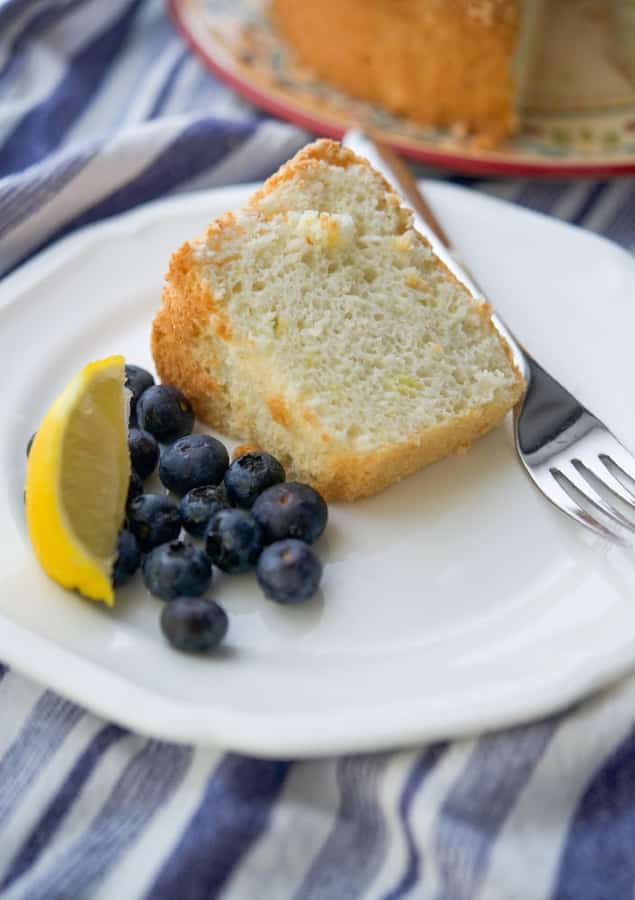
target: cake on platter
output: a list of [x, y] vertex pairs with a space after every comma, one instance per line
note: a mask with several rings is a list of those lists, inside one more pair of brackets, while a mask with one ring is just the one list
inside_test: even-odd
[[355, 96], [378, 104], [421, 125], [446, 128], [468, 135], [483, 148], [495, 146], [521, 129], [524, 118], [537, 112], [590, 111], [608, 106], [629, 106], [635, 101], [635, 0], [302, 0], [271, 0], [270, 11], [277, 30], [298, 59], [325, 81]]

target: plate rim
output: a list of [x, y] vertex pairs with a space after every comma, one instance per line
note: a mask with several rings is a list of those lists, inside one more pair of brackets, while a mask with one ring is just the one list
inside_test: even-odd
[[[592, 163], [578, 160], [556, 163], [546, 158], [542, 161], [537, 157], [529, 161], [514, 161], [510, 159], [492, 159], [486, 156], [459, 150], [455, 152], [426, 149], [405, 139], [387, 137], [387, 144], [404, 156], [421, 164], [474, 176], [563, 177], [596, 178], [635, 175], [635, 155], [609, 163], [603, 162]], [[316, 134], [338, 140], [344, 136], [345, 130], [327, 117], [321, 118], [306, 111], [290, 102], [285, 104], [226, 66], [211, 53], [207, 45], [189, 28], [185, 6], [190, 0], [167, 0], [167, 8], [174, 26], [185, 42], [209, 71], [253, 104], [292, 124]]]
[[[574, 680], [571, 672], [560, 672], [557, 681], [563, 685], [555, 700], [543, 701], [544, 693], [534, 681], [519, 701], [518, 693], [512, 693], [503, 705], [499, 698], [497, 711], [485, 714], [474, 704], [474, 712], [460, 711], [461, 724], [435, 716], [434, 723], [417, 713], [417, 705], [409, 701], [402, 705], [410, 723], [400, 725], [398, 739], [382, 722], [382, 711], [395, 712], [395, 702], [373, 708], [373, 714], [348, 710], [336, 714], [312, 712], [302, 716], [262, 715], [238, 713], [216, 707], [210, 717], [210, 708], [201, 704], [184, 705], [181, 701], [167, 698], [114, 672], [76, 654], [14, 622], [0, 612], [0, 653], [11, 669], [83, 707], [86, 711], [147, 737], [181, 744], [210, 747], [266, 759], [314, 759], [344, 754], [401, 750], [438, 740], [458, 740], [530, 723], [552, 715], [562, 715], [577, 702], [591, 698], [622, 678], [633, 668], [633, 660], [618, 659], [601, 675], [586, 675]], [[14, 650], [25, 637], [43, 654], [33, 653], [29, 663], [23, 664], [24, 657]], [[61, 669], [50, 663], [63, 658], [66, 677], [57, 674]], [[545, 685], [553, 689], [554, 680], [546, 680]], [[340, 728], [332, 728], [335, 719]]]
[[[449, 716], [425, 709], [426, 704], [411, 698], [404, 702], [397, 740], [393, 728], [386, 728], [379, 707], [357, 713], [348, 710], [335, 714], [313, 710], [301, 716], [269, 714], [258, 716], [215, 707], [211, 716], [210, 707], [199, 703], [185, 706], [180, 700], [163, 697], [157, 692], [14, 621], [8, 614], [0, 610], [0, 655], [12, 668], [103, 717], [143, 734], [177, 742], [225, 748], [264, 758], [314, 758], [336, 754], [405, 747], [446, 737], [458, 738], [530, 721], [566, 708], [576, 701], [601, 690], [634, 668], [635, 660], [635, 638], [614, 657], [591, 670], [580, 661], [572, 661], [568, 668], [542, 674], [542, 690], [536, 684], [514, 686], [513, 692], [485, 708], [475, 704], [473, 713], [462, 703]], [[101, 239], [137, 231], [155, 222], [159, 213], [181, 215], [185, 206], [205, 205], [223, 195], [249, 194], [254, 184], [238, 184], [159, 199], [90, 225], [60, 239], [23, 264], [0, 284], [0, 315], [20, 299], [21, 293]], [[627, 251], [607, 239], [571, 224], [459, 186], [434, 180], [434, 191], [468, 195], [487, 205], [510, 207], [520, 215], [551, 221], [552, 225], [575, 231], [617, 253], [635, 267], [635, 261]], [[65, 660], [63, 665], [51, 665], [51, 660]], [[108, 687], [96, 690], [95, 682]]]

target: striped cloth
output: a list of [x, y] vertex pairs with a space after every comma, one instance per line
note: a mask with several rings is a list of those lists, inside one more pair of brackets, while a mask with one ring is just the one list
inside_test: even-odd
[[[287, 900], [333, 900], [419, 898], [434, 900], [632, 900], [635, 893], [635, 680], [630, 679], [565, 713], [525, 727], [454, 743], [438, 743], [409, 751], [307, 762], [269, 761], [146, 739], [101, 720], [0, 665], [0, 897], [26, 900], [151, 898], [155, 900]], [[302, 132], [259, 115], [210, 77], [189, 54], [168, 23], [161, 0], [0, 0], [0, 273], [7, 273], [43, 245], [74, 229], [166, 193], [263, 178], [307, 139]], [[635, 244], [635, 185], [632, 180], [575, 183], [519, 181], [487, 182], [469, 179], [473, 187], [576, 222], [633, 248]]]

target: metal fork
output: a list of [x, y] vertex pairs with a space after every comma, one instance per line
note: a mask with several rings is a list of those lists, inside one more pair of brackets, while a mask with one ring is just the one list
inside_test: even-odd
[[[514, 410], [514, 430], [516, 450], [526, 472], [545, 497], [561, 511], [598, 535], [628, 546], [624, 533], [635, 532], [635, 459], [600, 420], [586, 408], [533, 358], [496, 313], [491, 316], [495, 326], [507, 341], [526, 382], [526, 392]], [[394, 153], [362, 131], [355, 129], [344, 135], [343, 144], [367, 159], [392, 184], [415, 215], [414, 225], [431, 243], [436, 253], [476, 299], [483, 299], [483, 294], [423, 196], [409, 169]]]

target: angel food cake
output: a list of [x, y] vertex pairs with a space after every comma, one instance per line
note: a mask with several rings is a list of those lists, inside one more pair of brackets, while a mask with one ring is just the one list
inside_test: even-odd
[[211, 427], [270, 452], [282, 462], [291, 478], [313, 485], [328, 498], [352, 500], [375, 493], [425, 465], [464, 448], [501, 421], [522, 394], [523, 383], [506, 346], [492, 324], [487, 305], [477, 303], [436, 258], [427, 242], [412, 227], [411, 216], [381, 176], [365, 161], [334, 142], [321, 140], [303, 149], [260, 189], [244, 208], [215, 220], [204, 234], [184, 244], [172, 257], [160, 309], [153, 324], [152, 350], [160, 378], [179, 387], [192, 402], [197, 416]]
[[270, 10], [276, 28], [301, 62], [308, 65], [319, 77], [356, 97], [372, 101], [425, 126], [451, 127], [471, 134], [482, 148], [493, 145], [517, 131], [525, 109], [566, 110], [635, 102], [635, 0], [301, 0], [272, 0]]

